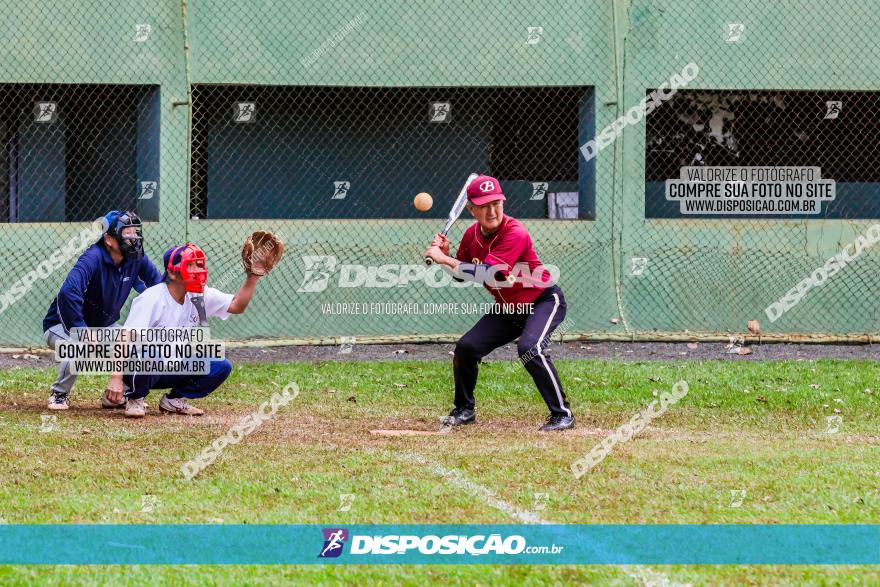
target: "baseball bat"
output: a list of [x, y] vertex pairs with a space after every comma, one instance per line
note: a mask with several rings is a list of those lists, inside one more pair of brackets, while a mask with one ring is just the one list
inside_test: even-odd
[[[446, 236], [451, 227], [461, 214], [467, 201], [467, 188], [470, 184], [479, 175], [476, 173], [471, 173], [468, 177], [465, 183], [461, 189], [449, 213], [446, 224], [441, 232], [442, 236]], [[433, 264], [433, 260], [426, 256], [425, 259], [425, 264], [429, 266]]]

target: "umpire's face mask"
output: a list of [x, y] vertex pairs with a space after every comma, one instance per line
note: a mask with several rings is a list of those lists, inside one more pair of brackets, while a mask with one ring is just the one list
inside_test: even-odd
[[131, 226], [123, 228], [121, 235], [116, 238], [117, 243], [124, 258], [129, 259], [138, 259], [144, 257], [142, 230], [138, 227]]

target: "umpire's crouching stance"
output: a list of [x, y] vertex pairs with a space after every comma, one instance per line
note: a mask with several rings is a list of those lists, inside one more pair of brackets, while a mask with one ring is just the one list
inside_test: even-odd
[[[474, 390], [477, 380], [479, 361], [493, 350], [519, 337], [517, 348], [520, 358], [531, 375], [550, 411], [550, 416], [541, 431], [565, 430], [574, 426], [575, 421], [552, 361], [544, 352], [553, 331], [565, 319], [566, 305], [561, 287], [549, 282], [528, 232], [521, 222], [503, 214], [504, 196], [496, 179], [480, 175], [467, 188], [468, 201], [467, 208], [477, 221], [464, 233], [455, 258], [449, 257], [449, 241], [441, 233], [436, 236], [425, 254], [435, 262], [450, 268], [457, 279], [482, 282], [493, 295], [498, 305], [496, 310], [486, 314], [457, 343], [454, 354], [455, 408], [441, 422], [454, 426], [475, 422]], [[525, 311], [510, 311], [516, 308], [529, 308]]]

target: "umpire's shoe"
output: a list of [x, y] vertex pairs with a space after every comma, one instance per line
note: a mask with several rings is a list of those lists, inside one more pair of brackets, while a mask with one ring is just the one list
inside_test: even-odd
[[70, 404], [69, 399], [67, 395], [53, 393], [50, 397], [48, 401], [48, 406], [47, 406], [49, 410], [68, 410]]
[[545, 424], [539, 430], [544, 432], [566, 430], [574, 427], [575, 423], [575, 419], [573, 416], [559, 415], [551, 415]]
[[447, 417], [446, 415], [440, 419], [441, 424], [445, 426], [457, 426], [475, 423], [475, 412], [473, 409], [461, 408], [454, 408]]

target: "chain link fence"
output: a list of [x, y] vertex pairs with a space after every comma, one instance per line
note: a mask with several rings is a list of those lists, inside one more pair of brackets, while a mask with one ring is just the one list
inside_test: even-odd
[[[0, 109], [3, 119], [0, 123], [6, 152], [0, 171], [5, 196], [0, 211], [8, 222], [80, 222], [92, 220], [117, 207], [136, 209], [140, 199], [144, 201], [141, 211], [145, 220], [158, 221], [158, 206], [151, 205], [158, 178], [158, 140], [150, 140], [148, 128], [158, 116], [158, 87], [141, 85], [59, 84], [2, 84], [0, 88]], [[131, 189], [140, 177], [148, 178], [139, 193]]]
[[[414, 208], [413, 197], [421, 191], [441, 197], [457, 193], [470, 170], [487, 170], [504, 183], [511, 197], [506, 210], [517, 218], [589, 218], [595, 215], [593, 186], [585, 190], [583, 211], [579, 205], [579, 114], [593, 95], [588, 87], [516, 88], [395, 88], [193, 85], [193, 121], [191, 209], [199, 219], [315, 219], [320, 220], [446, 218], [450, 202], [439, 199], [436, 206], [423, 213]], [[557, 193], [567, 193], [574, 197], [560, 198]]]
[[[94, 218], [116, 208], [135, 209], [146, 221], [147, 253], [156, 260], [167, 246], [193, 240], [209, 254], [210, 285], [233, 293], [240, 284], [239, 246], [252, 230], [273, 230], [289, 243], [281, 267], [263, 281], [247, 313], [214, 325], [215, 336], [310, 341], [447, 339], [467, 330], [491, 299], [480, 287], [460, 286], [422, 263], [422, 252], [440, 228], [464, 180], [472, 171], [497, 176], [507, 196], [506, 212], [525, 221], [543, 263], [557, 267], [568, 302], [569, 335], [624, 339], [717, 337], [744, 330], [746, 320], [761, 319], [768, 337], [864, 339], [877, 331], [875, 303], [878, 255], [865, 240], [854, 258], [780, 305], [779, 300], [869, 229], [880, 215], [880, 97], [876, 37], [880, 21], [869, 0], [849, 0], [834, 7], [809, 1], [702, 3], [669, 0], [524, 2], [492, 6], [463, 2], [298, 3], [283, 7], [216, 0], [153, 5], [52, 2], [12, 15], [2, 34], [6, 59], [0, 60], [0, 243], [7, 254], [0, 258], [1, 340], [8, 344], [39, 344], [41, 319], [75, 257], [39, 271], [22, 296], [21, 281]], [[814, 168], [820, 176], [796, 189], [818, 190], [833, 179], [834, 197], [744, 194], [737, 210], [670, 197], [670, 182], [694, 187], [710, 169]], [[699, 74], [670, 94], [667, 84], [692, 63]], [[471, 222], [467, 210], [449, 234], [454, 244]], [[416, 210], [413, 197], [424, 191], [434, 198], [429, 211]], [[795, 203], [769, 211], [763, 202], [777, 199]], [[640, 116], [632, 111], [647, 101], [655, 105]], [[781, 180], [759, 189], [791, 189]]]
[[[873, 63], [880, 51], [873, 39], [880, 24], [873, 2], [856, 0], [830, 5], [805, 1], [705, 3], [697, 10], [687, 3], [636, 1], [630, 4], [625, 102], [632, 105], [690, 60], [699, 66], [699, 76], [648, 116], [644, 127], [628, 129], [622, 166], [624, 175], [640, 178], [623, 187], [622, 305], [627, 328], [636, 331], [743, 332], [747, 319], [759, 319], [766, 334], [817, 340], [829, 338], [869, 340], [878, 329], [875, 297], [880, 257], [870, 228], [878, 221], [880, 186], [878, 182], [880, 77]], [[679, 180], [687, 170], [719, 168], [730, 170], [776, 168], [814, 168], [815, 177], [801, 188], [818, 188], [819, 178], [833, 180], [834, 198], [786, 196], [799, 180], [765, 181], [751, 188], [767, 192], [743, 198], [734, 185], [717, 200], [739, 200], [740, 209], [684, 210], [682, 202], [669, 199], [668, 180]]]

